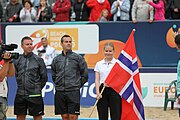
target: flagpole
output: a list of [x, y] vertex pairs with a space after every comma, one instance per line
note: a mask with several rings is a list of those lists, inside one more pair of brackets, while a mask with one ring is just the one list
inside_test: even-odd
[[[90, 118], [96, 106], [98, 101], [100, 100], [98, 98], [96, 101], [90, 114], [89, 117]], [[104, 85], [101, 91], [100, 95], [102, 95], [103, 92], [105, 88], [105, 87]]]

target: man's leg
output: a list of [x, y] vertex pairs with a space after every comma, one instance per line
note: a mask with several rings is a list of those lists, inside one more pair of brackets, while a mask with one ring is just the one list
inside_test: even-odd
[[44, 115], [44, 105], [43, 98], [40, 96], [36, 96], [38, 97], [29, 97], [28, 100], [28, 114], [31, 116], [33, 116], [34, 120], [42, 120], [42, 116]]
[[0, 97], [0, 120], [6, 120], [7, 104], [7, 99], [6, 98]]
[[19, 120], [25, 120], [26, 118], [27, 110], [25, 96], [20, 95], [16, 95], [14, 103], [14, 114], [16, 115], [16, 119]]
[[61, 115], [62, 119], [63, 120], [70, 120], [69, 115], [70, 114], [63, 114]]
[[78, 120], [78, 115], [70, 114], [69, 116], [70, 120]]
[[75, 91], [68, 92], [67, 96], [68, 110], [69, 116], [69, 120], [78, 120], [78, 115], [80, 115], [80, 94], [79, 90]]
[[42, 120], [42, 115], [38, 115], [40, 116], [33, 116], [34, 120]]
[[55, 101], [55, 105], [54, 103], [55, 107], [55, 115], [61, 115], [63, 120], [68, 120], [69, 118], [69, 116], [66, 103], [66, 99], [65, 94], [66, 92], [57, 91], [56, 90], [54, 99]]
[[78, 120], [78, 115], [70, 114], [62, 114], [61, 116], [63, 120]]
[[26, 115], [17, 115], [17, 120], [25, 120], [26, 119]]

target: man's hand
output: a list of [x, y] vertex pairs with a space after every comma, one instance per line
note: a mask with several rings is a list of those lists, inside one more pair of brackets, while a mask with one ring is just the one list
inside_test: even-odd
[[4, 55], [3, 53], [1, 57], [6, 60], [10, 60], [11, 56], [11, 53], [9, 52], [5, 52]]

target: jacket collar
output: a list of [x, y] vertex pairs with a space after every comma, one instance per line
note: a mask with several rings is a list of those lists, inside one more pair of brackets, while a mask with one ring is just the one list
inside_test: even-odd
[[66, 53], [66, 55], [64, 53], [64, 51], [62, 51], [62, 55], [65, 56], [69, 55], [70, 54], [72, 53], [72, 50], [68, 50]]
[[33, 54], [33, 52], [30, 53], [26, 55], [23, 53], [23, 56], [26, 58], [28, 58], [32, 56]]

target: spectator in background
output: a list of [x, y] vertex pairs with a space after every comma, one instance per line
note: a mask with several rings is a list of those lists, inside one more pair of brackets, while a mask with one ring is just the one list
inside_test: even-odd
[[35, 22], [36, 18], [36, 10], [34, 8], [32, 3], [28, 0], [26, 0], [24, 3], [24, 7], [25, 8], [21, 9], [19, 17], [20, 17], [20, 21], [24, 23], [24, 22], [29, 23]]
[[[33, 5], [35, 8], [36, 10], [38, 8], [40, 4], [40, 0], [30, 0]], [[21, 0], [22, 2], [23, 5], [26, 0]]]
[[75, 20], [76, 21], [88, 21], [88, 20], [90, 13], [90, 9], [87, 7], [86, 2], [88, 0], [75, 0], [73, 7], [74, 13], [75, 11], [75, 17], [76, 15]]
[[132, 8], [134, 1], [135, 0], [130, 0], [130, 9], [129, 13], [130, 21], [132, 21]]
[[0, 0], [0, 4], [1, 3], [3, 9], [5, 9], [7, 5], [9, 0]]
[[165, 2], [162, 0], [154, 0], [154, 2], [150, 1], [146, 1], [149, 5], [153, 6], [155, 10], [154, 16], [154, 20], [156, 21], [160, 20], [162, 20], [160, 21], [165, 20]]
[[180, 19], [180, 0], [172, 0], [171, 6], [172, 14], [172, 19]]
[[19, 3], [18, 0], [10, 0], [10, 1], [6, 8], [4, 18], [5, 16], [5, 21], [8, 22], [20, 22], [20, 18], [19, 17], [20, 11], [23, 7], [22, 4]]
[[37, 20], [39, 22], [50, 22], [52, 18], [52, 16], [53, 16], [51, 7], [47, 5], [47, 0], [40, 0], [40, 5], [38, 9]]
[[[40, 0], [30, 0], [36, 10], [38, 9], [36, 8], [38, 8], [40, 4]], [[25, 0], [22, 0], [22, 4], [24, 4], [24, 1], [27, 1]]]
[[55, 3], [56, 0], [47, 0], [48, 7], [49, 6], [51, 6], [52, 9], [54, 3]]
[[40, 0], [31, 0], [31, 2], [35, 8], [37, 10], [40, 5]]
[[171, 12], [171, 8], [172, 0], [165, 0], [165, 19], [172, 19]]
[[[110, 8], [111, 7], [114, 1], [115, 1], [117, 0], [108, 0], [110, 4]], [[113, 21], [113, 15], [112, 15], [109, 20], [109, 21]]]
[[44, 61], [46, 66], [51, 66], [52, 61], [55, 56], [55, 49], [49, 45], [48, 46], [48, 41], [46, 37], [45, 37], [41, 38], [41, 40], [42, 46], [37, 50], [38, 54]]
[[113, 2], [117, 0], [108, 0], [110, 4], [111, 7], [113, 3]]
[[[33, 5], [35, 8], [37, 10], [40, 5], [40, 0], [30, 0]], [[49, 6], [50, 5], [49, 3], [48, 0], [47, 0], [47, 5]], [[22, 3], [24, 3], [24, 0], [22, 0]], [[51, 2], [52, 0], [50, 0]], [[53, 0], [54, 1], [54, 0]]]
[[[88, 0], [86, 3], [86, 4], [91, 10], [89, 20], [92, 21], [98, 21], [101, 15], [103, 9], [107, 9], [109, 13], [110, 13], [110, 5], [108, 0]], [[109, 14], [108, 16], [108, 20], [111, 16], [111, 14]]]
[[147, 3], [146, 4], [146, 0], [135, 0], [133, 4], [132, 11], [132, 19], [133, 23], [137, 23], [139, 21], [148, 21], [149, 23], [153, 22], [154, 10], [152, 6]]
[[115, 0], [111, 8], [111, 13], [113, 16], [113, 21], [129, 21], [130, 19], [129, 15], [130, 7], [130, 1], [128, 0], [117, 0], [116, 2]]
[[100, 16], [99, 21], [104, 22], [104, 21], [108, 21], [108, 14], [109, 14], [107, 9], [103, 9], [101, 14], [101, 18]]
[[52, 9], [52, 11], [56, 14], [55, 21], [57, 22], [61, 22], [70, 21], [70, 11], [71, 5], [70, 0], [56, 0], [56, 1]]
[[70, 14], [69, 18], [70, 16], [70, 21], [75, 21], [75, 17], [76, 17], [74, 10], [74, 7], [73, 6], [75, 2], [74, 0], [70, 0], [71, 5], [70, 10]]
[[3, 13], [4, 7], [3, 9], [2, 5], [0, 1], [0, 22], [4, 21], [3, 20]]

